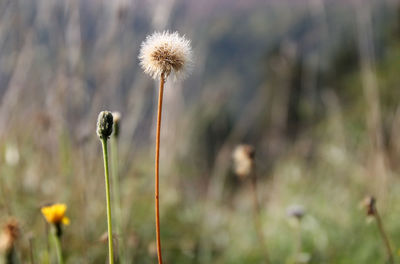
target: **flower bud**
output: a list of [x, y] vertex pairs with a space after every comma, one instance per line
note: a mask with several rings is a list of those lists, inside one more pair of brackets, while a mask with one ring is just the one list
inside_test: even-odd
[[96, 129], [97, 134], [100, 139], [108, 139], [112, 133], [113, 121], [113, 116], [111, 112], [107, 111], [101, 111], [98, 117], [97, 124], [97, 131]]
[[291, 205], [287, 210], [287, 214], [290, 218], [291, 217], [298, 219], [300, 221], [303, 217], [305, 214], [305, 210], [303, 206], [299, 205]]
[[376, 214], [376, 210], [375, 206], [376, 200], [373, 196], [368, 196], [364, 199], [363, 203], [366, 210], [367, 217], [368, 216], [374, 216]]
[[120, 129], [120, 124], [121, 114], [118, 112], [114, 112], [112, 113], [113, 117], [113, 122], [114, 128], [113, 135], [116, 139], [117, 138], [119, 137]]
[[234, 169], [236, 174], [242, 179], [243, 179], [250, 175], [252, 172], [254, 168], [254, 164], [255, 150], [253, 146], [245, 144], [242, 144], [237, 146], [233, 152]]
[[3, 231], [0, 235], [0, 253], [8, 253], [13, 249], [15, 242], [19, 235], [19, 226], [18, 222], [14, 219], [10, 219], [6, 224], [3, 229]]

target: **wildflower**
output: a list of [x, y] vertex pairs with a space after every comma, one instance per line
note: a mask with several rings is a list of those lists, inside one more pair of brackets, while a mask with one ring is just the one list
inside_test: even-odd
[[192, 52], [190, 44], [190, 41], [183, 36], [179, 36], [177, 32], [170, 33], [168, 30], [161, 33], [157, 32], [147, 37], [145, 41], [142, 43], [139, 57], [141, 66], [146, 74], [148, 74], [154, 79], [161, 78], [163, 74], [167, 78], [173, 71], [176, 76], [184, 76], [190, 67], [192, 62]]
[[53, 204], [53, 205], [42, 207], [41, 210], [42, 213], [48, 223], [58, 225], [60, 224], [69, 225], [70, 221], [68, 217], [64, 216], [67, 209], [67, 206], [64, 204]]
[[366, 210], [367, 217], [368, 216], [374, 216], [376, 214], [376, 210], [375, 206], [376, 200], [373, 196], [368, 196], [363, 200], [363, 204]]
[[164, 86], [166, 79], [172, 72], [177, 76], [183, 76], [191, 64], [192, 58], [192, 53], [189, 40], [181, 36], [176, 32], [172, 33], [165, 31], [162, 33], [157, 32], [150, 36], [149, 35], [142, 44], [139, 57], [141, 66], [145, 72], [155, 79], [159, 79], [160, 83], [159, 89], [158, 108], [157, 115], [155, 167], [155, 198], [156, 232], [158, 263], [162, 264], [160, 229], [159, 210], [159, 164], [160, 142], [160, 138], [162, 115], [162, 107]]
[[41, 210], [42, 213], [48, 223], [51, 224], [51, 233], [53, 238], [54, 244], [56, 251], [59, 264], [63, 264], [64, 263], [61, 244], [62, 230], [62, 224], [69, 225], [70, 221], [68, 217], [65, 216], [65, 213], [68, 207], [64, 204], [59, 203], [51, 205], [42, 207]]
[[[101, 111], [98, 117], [97, 126], [96, 132], [102, 144], [105, 176], [106, 201], [107, 215], [108, 236], [112, 238], [112, 221], [111, 208], [110, 187], [109, 175], [108, 164], [108, 152], [107, 141], [109, 137], [112, 133], [113, 125], [113, 116], [111, 112], [107, 111]], [[112, 239], [109, 239], [109, 263], [112, 264], [114, 263], [114, 255], [113, 244]]]
[[[113, 132], [110, 144], [111, 148], [111, 167], [112, 197], [114, 209], [113, 216], [114, 214], [114, 221], [116, 228], [116, 233], [120, 235], [122, 232], [121, 221], [122, 215], [120, 189], [119, 170], [118, 166], [119, 164], [119, 160], [118, 156], [119, 152], [119, 138], [121, 123], [121, 114], [118, 112], [113, 112]], [[124, 257], [124, 247], [123, 243], [126, 241], [119, 239], [117, 248], [119, 257], [122, 258]]]
[[379, 213], [376, 206], [376, 199], [372, 196], [368, 196], [363, 200], [363, 204], [366, 209], [366, 212], [367, 216], [373, 217], [376, 221], [384, 246], [386, 250], [387, 260], [388, 263], [394, 263], [392, 246], [387, 232], [385, 230], [383, 226], [383, 222]]
[[287, 210], [287, 215], [290, 217], [297, 218], [295, 219], [301, 220], [305, 214], [305, 211], [303, 206], [299, 205], [291, 205]]
[[[105, 243], [109, 242], [108, 241], [108, 231], [106, 231], [99, 237], [98, 242]], [[115, 240], [118, 238], [116, 234], [114, 233], [112, 236], [114, 241]]]
[[113, 132], [114, 137], [118, 138], [120, 130], [120, 124], [121, 114], [118, 112], [113, 112], [112, 114], [113, 118], [114, 134]]
[[254, 160], [255, 152], [254, 148], [250, 145], [244, 144], [240, 145], [238, 145], [233, 152], [234, 168], [236, 174], [242, 179], [248, 176], [252, 173], [254, 166]]
[[259, 245], [262, 250], [264, 254], [264, 263], [268, 264], [270, 263], [266, 240], [264, 236], [262, 221], [261, 216], [261, 208], [258, 196], [257, 180], [257, 176], [255, 172], [255, 162], [254, 158], [255, 154], [255, 150], [253, 146], [245, 144], [237, 145], [232, 154], [232, 156], [234, 163], [234, 170], [237, 175], [242, 181], [249, 176], [251, 186], [253, 202], [253, 207], [254, 213], [253, 215], [254, 223], [259, 239]]
[[3, 229], [3, 231], [0, 236], [0, 252], [4, 252], [9, 253], [13, 250], [14, 246], [14, 244], [19, 235], [19, 227], [18, 222], [14, 219], [10, 219], [6, 224]]
[[107, 111], [101, 111], [98, 117], [97, 123], [97, 127], [96, 131], [99, 138], [102, 139], [108, 139], [111, 134], [112, 134], [113, 122], [113, 116], [111, 112]]
[[11, 166], [15, 166], [19, 163], [20, 157], [20, 155], [17, 146], [15, 145], [9, 144], [11, 145], [6, 145], [5, 154], [5, 160], [7, 164]]

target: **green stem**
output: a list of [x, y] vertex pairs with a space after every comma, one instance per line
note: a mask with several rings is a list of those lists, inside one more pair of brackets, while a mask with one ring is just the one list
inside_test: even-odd
[[109, 255], [109, 264], [113, 264], [114, 262], [113, 242], [112, 229], [111, 205], [110, 200], [110, 192], [109, 175], [108, 160], [107, 139], [102, 138], [104, 139], [101, 139], [102, 143], [103, 151], [104, 166], [105, 174], [106, 199], [107, 207], [107, 214], [108, 234]]
[[62, 254], [61, 242], [60, 240], [61, 238], [56, 234], [55, 229], [53, 233], [54, 234], [52, 234], [56, 251], [57, 256], [58, 264], [63, 264], [64, 262]]
[[297, 221], [296, 231], [295, 245], [293, 257], [293, 263], [296, 264], [298, 263], [298, 261], [301, 251], [302, 245], [301, 228], [301, 221], [300, 219], [296, 219]]
[[260, 243], [261, 248], [264, 255], [264, 263], [269, 264], [270, 262], [265, 238], [263, 233], [262, 226], [260, 205], [258, 200], [257, 181], [257, 176], [255, 172], [255, 166], [253, 163], [252, 167], [251, 180], [252, 193], [253, 199], [253, 208], [254, 212], [253, 216], [256, 230]]
[[33, 238], [31, 238], [33, 237], [29, 238], [29, 250], [30, 260], [30, 264], [35, 264], [33, 246]]
[[383, 227], [383, 224], [380, 216], [375, 206], [375, 217], [377, 221], [378, 228], [384, 243], [387, 253], [388, 263], [393, 264], [394, 262], [393, 254], [392, 251], [389, 239]]
[[5, 258], [5, 264], [16, 264], [14, 260], [15, 251], [13, 246], [12, 248], [7, 251], [5, 255], [6, 255]]
[[112, 174], [111, 172], [112, 180], [113, 195], [114, 203], [114, 219], [116, 226], [116, 230], [119, 237], [119, 241], [117, 249], [118, 251], [118, 257], [121, 258], [123, 257], [123, 251], [122, 239], [121, 224], [122, 220], [120, 195], [118, 168], [118, 137], [113, 136], [111, 140], [111, 166]]

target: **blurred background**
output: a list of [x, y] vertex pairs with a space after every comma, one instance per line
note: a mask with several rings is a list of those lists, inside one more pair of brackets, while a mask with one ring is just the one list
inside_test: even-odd
[[[101, 110], [119, 111], [122, 117], [119, 144], [119, 183], [121, 204], [121, 229], [115, 234], [121, 253], [121, 263], [156, 263], [154, 216], [154, 160], [157, 84], [140, 69], [138, 57], [141, 42], [152, 32], [166, 30], [177, 31], [191, 40], [195, 58], [193, 73], [181, 83], [168, 80], [165, 92], [162, 134], [160, 185], [161, 233], [165, 263], [264, 263], [266, 247], [272, 263], [385, 263], [385, 250], [375, 223], [368, 220], [360, 203], [366, 195], [374, 194], [397, 260], [400, 246], [400, 137], [400, 2], [395, 0], [202, 0], [118, 0], [112, 1], [90, 0], [51, 1], [43, 0], [0, 0], [0, 225], [12, 218], [16, 218], [21, 228], [16, 250], [20, 263], [54, 263], [40, 207], [47, 203], [62, 202], [67, 203], [71, 224], [64, 229], [63, 248], [67, 263], [106, 263], [107, 245], [101, 238], [106, 229], [105, 195], [101, 145], [95, 133], [97, 115]], [[232, 155], [235, 146], [242, 143], [254, 145], [258, 196], [260, 208], [258, 216], [253, 209], [254, 190], [248, 180], [242, 180], [234, 174]], [[286, 210], [293, 205], [301, 206], [305, 213], [300, 222], [294, 224]], [[259, 217], [260, 230], [254, 224], [253, 217]], [[267, 245], [260, 246], [260, 231]]]

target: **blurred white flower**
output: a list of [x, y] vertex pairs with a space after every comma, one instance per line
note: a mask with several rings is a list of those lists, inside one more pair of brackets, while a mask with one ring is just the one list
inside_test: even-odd
[[232, 156], [234, 163], [234, 169], [236, 174], [242, 179], [250, 175], [253, 169], [254, 163], [254, 158], [255, 152], [254, 148], [250, 145], [245, 144], [241, 144], [236, 147], [233, 152]]
[[5, 155], [5, 160], [7, 164], [11, 166], [15, 166], [19, 163], [20, 157], [18, 149], [15, 145], [11, 144], [7, 145], [6, 144]]

